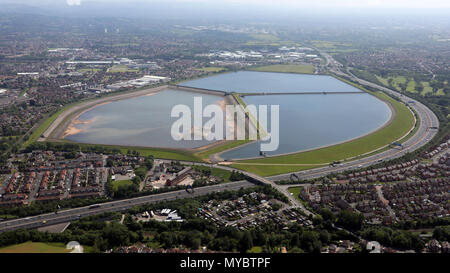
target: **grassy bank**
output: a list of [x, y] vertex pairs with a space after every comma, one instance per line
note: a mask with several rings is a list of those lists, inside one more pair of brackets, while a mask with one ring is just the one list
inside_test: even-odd
[[175, 160], [200, 162], [201, 160], [196, 156], [192, 153], [188, 151], [176, 150], [169, 149], [144, 147], [130, 146], [106, 145], [95, 144], [91, 144], [73, 143], [79, 145], [82, 147], [96, 147], [94, 146], [102, 147], [115, 148], [119, 149], [122, 154], [126, 154], [130, 151], [136, 151], [142, 156], [152, 156], [155, 158], [170, 159]]
[[52, 243], [32, 242], [25, 242], [27, 243], [23, 243], [0, 248], [0, 253], [69, 253], [73, 250], [67, 249], [66, 250], [66, 246], [62, 243]]
[[193, 155], [204, 160], [208, 160], [211, 155], [225, 151], [236, 147], [240, 146], [249, 142], [249, 140], [237, 140], [233, 141], [230, 141], [225, 143], [221, 145], [218, 145], [204, 151], [198, 152]]
[[274, 72], [289, 73], [310, 74], [314, 73], [315, 69], [313, 65], [307, 64], [280, 64], [276, 65], [272, 65], [256, 67], [249, 68], [249, 70], [255, 71], [266, 72]]
[[129, 186], [133, 185], [133, 182], [130, 180], [120, 180], [118, 181], [113, 181], [112, 183], [112, 187], [113, 191], [118, 191], [119, 187]]
[[42, 121], [42, 123], [33, 131], [28, 140], [23, 143], [22, 148], [26, 147], [32, 143], [38, 140], [39, 138], [52, 123], [56, 120], [59, 115], [71, 107], [75, 104], [71, 104], [64, 107], [46, 119]]
[[232, 181], [230, 179], [231, 173], [230, 171], [217, 168], [212, 168], [204, 166], [193, 166], [193, 169], [199, 171], [211, 171], [211, 175], [216, 177], [221, 178], [225, 181], [223, 182], [228, 182]]

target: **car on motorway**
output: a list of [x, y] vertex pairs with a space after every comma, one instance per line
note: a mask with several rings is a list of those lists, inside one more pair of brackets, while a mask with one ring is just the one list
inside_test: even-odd
[[47, 222], [48, 221], [44, 220], [43, 219], [42, 224], [46, 224]]

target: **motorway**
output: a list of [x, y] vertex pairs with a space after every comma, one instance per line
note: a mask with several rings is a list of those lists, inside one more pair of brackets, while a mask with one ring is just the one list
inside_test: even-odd
[[[206, 163], [190, 162], [184, 161], [180, 161], [182, 164], [194, 166], [201, 166], [217, 168], [229, 171], [238, 171], [250, 178], [254, 182], [260, 184], [264, 184], [269, 185], [273, 187], [285, 195], [291, 203], [285, 208], [299, 208], [307, 215], [314, 214], [309, 211], [292, 195], [290, 193], [287, 188], [277, 184], [272, 180], [262, 177], [252, 173], [240, 170], [230, 167], [223, 165]], [[166, 162], [170, 162], [172, 160], [162, 160]]]
[[240, 181], [234, 182], [225, 183], [209, 186], [195, 188], [194, 193], [189, 193], [185, 190], [181, 190], [164, 193], [150, 195], [128, 199], [109, 202], [99, 204], [99, 207], [91, 208], [88, 206], [58, 211], [58, 213], [51, 213], [0, 222], [0, 233], [3, 232], [22, 228], [27, 229], [36, 228], [44, 226], [73, 221], [85, 217], [108, 212], [119, 211], [124, 211], [133, 207], [141, 205], [186, 198], [190, 198], [215, 192], [225, 191], [227, 190], [236, 191], [242, 188], [254, 187], [256, 184], [245, 181]]

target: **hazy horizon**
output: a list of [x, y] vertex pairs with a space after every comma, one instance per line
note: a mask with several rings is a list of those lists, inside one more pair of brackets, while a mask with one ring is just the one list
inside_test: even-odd
[[344, 0], [339, 1], [327, 0], [317, 0], [313, 2], [305, 0], [190, 0], [131, 0], [126, 2], [118, 0], [0, 0], [0, 4], [7, 6], [14, 6], [19, 8], [15, 11], [20, 11], [20, 6], [24, 7], [33, 7], [47, 11], [54, 9], [62, 9], [68, 12], [76, 12], [82, 10], [102, 8], [105, 13], [108, 13], [114, 9], [114, 15], [134, 15], [139, 16], [142, 9], [149, 10], [173, 9], [173, 10], [189, 8], [186, 13], [192, 9], [196, 9], [200, 11], [212, 12], [216, 13], [221, 12], [238, 11], [245, 8], [245, 12], [249, 14], [258, 13], [285, 14], [290, 14], [298, 12], [302, 14], [316, 13], [329, 14], [351, 14], [360, 13], [366, 15], [383, 15], [387, 14], [406, 15], [422, 15], [439, 14], [446, 15], [450, 9], [450, 1], [438, 0], [421, 1], [417, 0]]

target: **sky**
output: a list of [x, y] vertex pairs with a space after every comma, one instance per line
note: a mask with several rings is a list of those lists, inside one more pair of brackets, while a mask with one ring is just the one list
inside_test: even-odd
[[[407, 9], [433, 9], [450, 8], [450, 0], [364, 0], [282, 0], [167, 0], [167, 2], [201, 3], [234, 4], [247, 4], [264, 5], [268, 6], [273, 5], [279, 6], [283, 5], [286, 6], [328, 8], [338, 7], [345, 8], [359, 8], [368, 9], [372, 8]], [[148, 3], [155, 2], [155, 0], [131, 0], [127, 1], [119, 0], [0, 0], [0, 3], [24, 3], [36, 5], [57, 3], [60, 4], [65, 2], [68, 5], [75, 6], [82, 5], [87, 2], [109, 3], [118, 2], [144, 2]]]
[[418, 21], [419, 17], [430, 19], [439, 18], [447, 20], [450, 13], [450, 0], [0, 0], [0, 4], [8, 3], [3, 10], [7, 12], [21, 12], [52, 16], [91, 17], [109, 17], [162, 19], [217, 20], [238, 20], [257, 21], [263, 19], [267, 22], [271, 20], [280, 21], [282, 18], [285, 22], [301, 18], [319, 18], [328, 19], [332, 17], [343, 17], [347, 19], [350, 16], [362, 18], [399, 18], [403, 17]]
[[[218, 2], [227, 3], [235, 3], [246, 4], [244, 3], [263, 5], [283, 5], [294, 6], [317, 7], [342, 7], [365, 8], [416, 8], [420, 9], [425, 8], [450, 8], [450, 1], [446, 0], [426, 0], [428, 1], [420, 0], [313, 0], [315, 1], [307, 0], [167, 0], [174, 2], [187, 2], [200, 3], [205, 2], [209, 3], [213, 2], [220, 3]], [[106, 2], [120, 1], [118, 0], [66, 0], [68, 5], [81, 5], [83, 1], [102, 2], [108, 3]], [[152, 2], [152, 0], [133, 0], [140, 2]], [[39, 2], [39, 0], [30, 0], [33, 1]]]

